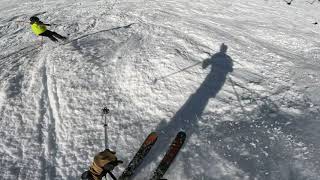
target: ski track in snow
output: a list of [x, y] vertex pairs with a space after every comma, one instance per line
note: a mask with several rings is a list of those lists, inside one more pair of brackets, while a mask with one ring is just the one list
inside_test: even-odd
[[[41, 179], [51, 179], [56, 176], [56, 171], [55, 167], [57, 166], [55, 160], [57, 152], [57, 144], [56, 139], [57, 141], [56, 128], [56, 120], [53, 114], [54, 110], [53, 110], [55, 99], [51, 97], [48, 84], [49, 79], [47, 65], [47, 61], [45, 58], [43, 63], [42, 61], [41, 69], [40, 69], [42, 76], [42, 84], [43, 88], [39, 102], [39, 121], [38, 119], [39, 127], [39, 143], [43, 148], [41, 165], [42, 167]], [[57, 111], [54, 113], [58, 113]]]
[[[319, 68], [319, 28], [309, 23], [320, 15], [318, 9], [301, 1], [288, 6], [282, 1], [187, 1], [174, 0], [164, 1], [63, 1], [41, 1], [19, 2], [14, 0], [2, 2], [0, 22], [0, 79], [0, 142], [1, 179], [65, 179], [76, 180], [87, 169], [95, 154], [104, 149], [104, 133], [100, 109], [107, 105], [111, 110], [108, 120], [108, 144], [125, 163], [114, 170], [119, 175], [150, 131], [157, 130], [160, 134], [158, 141], [138, 171], [134, 179], [147, 179], [157, 165], [176, 133], [181, 129], [187, 132], [186, 144], [164, 177], [171, 179], [192, 179], [214, 180], [218, 179], [265, 180], [317, 180], [320, 176], [320, 149]], [[45, 45], [38, 47], [39, 40], [33, 36], [26, 22], [31, 15], [37, 15], [46, 22], [52, 22], [58, 24], [49, 28], [70, 37], [68, 42], [55, 44], [45, 39]], [[223, 42], [227, 47], [226, 53], [218, 52]], [[208, 68], [202, 69], [203, 62], [207, 62]]]

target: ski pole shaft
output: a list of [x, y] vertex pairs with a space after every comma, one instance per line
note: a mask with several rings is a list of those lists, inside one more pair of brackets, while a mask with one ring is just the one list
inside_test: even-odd
[[107, 171], [107, 172], [113, 180], [117, 180], [117, 179], [111, 171]]
[[105, 149], [108, 149], [108, 141], [107, 126], [108, 128], [107, 119], [107, 114], [108, 114], [110, 110], [106, 107], [102, 109], [102, 111], [103, 115], [102, 113], [104, 120], [104, 124], [105, 138]]
[[194, 64], [179, 70], [179, 71], [174, 72], [161, 77], [156, 79], [157, 80], [162, 80], [168, 77], [182, 72], [188, 69], [198, 65], [199, 64], [203, 62], [198, 62]]
[[27, 21], [17, 20], [13, 22], [20, 23], [30, 23]]
[[108, 142], [107, 129], [107, 124], [104, 124], [105, 134], [105, 149], [108, 149]]

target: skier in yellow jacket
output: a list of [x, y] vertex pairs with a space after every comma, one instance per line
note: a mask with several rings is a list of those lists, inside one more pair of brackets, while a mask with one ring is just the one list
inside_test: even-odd
[[52, 41], [57, 42], [58, 42], [58, 39], [64, 40], [68, 39], [67, 38], [55, 32], [48, 30], [47, 30], [46, 26], [51, 26], [50, 24], [46, 24], [40, 21], [38, 17], [34, 16], [30, 18], [30, 20], [31, 28], [34, 34], [38, 36], [44, 36], [50, 38]]

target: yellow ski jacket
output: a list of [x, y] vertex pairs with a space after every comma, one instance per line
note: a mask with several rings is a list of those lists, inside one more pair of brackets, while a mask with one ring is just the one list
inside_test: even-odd
[[42, 24], [43, 23], [34, 22], [31, 26], [31, 28], [34, 34], [38, 35], [46, 31], [47, 30], [46, 25]]

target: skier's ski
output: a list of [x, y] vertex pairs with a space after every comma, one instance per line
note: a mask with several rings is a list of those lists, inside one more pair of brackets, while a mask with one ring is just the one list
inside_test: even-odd
[[176, 136], [166, 153], [162, 160], [154, 172], [153, 175], [150, 180], [158, 180], [162, 178], [165, 173], [168, 169], [174, 159], [178, 153], [182, 146], [186, 138], [186, 133], [181, 131], [176, 135]]
[[155, 143], [158, 137], [156, 132], [151, 132], [153, 133], [150, 133], [141, 146], [138, 151], [135, 155], [122, 174], [118, 179], [119, 180], [126, 180], [130, 179], [132, 175], [133, 175], [136, 168], [142, 163], [143, 159], [148, 153], [152, 147]]

